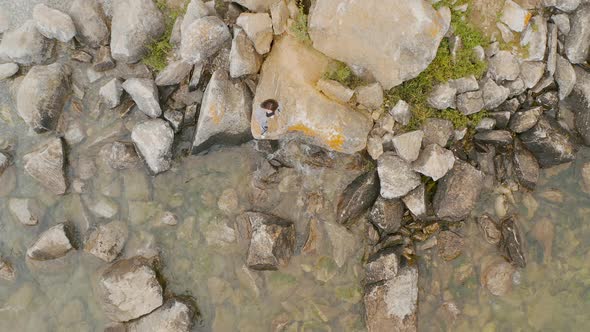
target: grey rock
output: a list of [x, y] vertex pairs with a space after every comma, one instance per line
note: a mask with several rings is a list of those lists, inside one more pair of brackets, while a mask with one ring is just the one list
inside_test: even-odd
[[485, 131], [477, 133], [474, 137], [475, 140], [481, 143], [495, 145], [493, 146], [503, 147], [507, 146], [511, 144], [513, 140], [512, 135], [509, 131], [505, 130], [488, 130], [490, 131]]
[[151, 312], [163, 304], [163, 292], [162, 287], [158, 281], [156, 273], [146, 259], [141, 257], [136, 257], [128, 259], [120, 260], [116, 262], [103, 271], [98, 280], [97, 290], [97, 294], [106, 316], [111, 320], [117, 322], [125, 322], [142, 316]]
[[92, 68], [97, 72], [102, 72], [113, 69], [117, 66], [116, 65], [111, 55], [111, 49], [107, 46], [101, 46], [96, 56], [95, 62]]
[[514, 80], [519, 76], [520, 72], [520, 67], [517, 58], [508, 51], [502, 50], [492, 57], [489, 60], [488, 74], [498, 83], [505, 81], [510, 81]]
[[8, 202], [8, 207], [13, 217], [18, 220], [21, 224], [29, 226], [33, 226], [38, 224], [42, 217], [43, 213], [40, 208], [38, 203], [34, 199], [28, 198], [11, 198]]
[[561, 34], [566, 36], [569, 34], [570, 30], [570, 20], [568, 15], [564, 13], [560, 13], [562, 14], [556, 14], [551, 17], [552, 21], [554, 22], [558, 29]]
[[176, 298], [172, 298], [168, 300], [160, 307], [151, 313], [127, 324], [126, 328], [126, 332], [158, 332], [162, 331], [171, 332], [190, 332], [194, 324], [194, 319], [197, 313], [192, 303], [186, 300]]
[[433, 205], [436, 215], [440, 218], [446, 221], [460, 221], [468, 217], [478, 200], [480, 195], [483, 183], [483, 174], [472, 166], [465, 162], [457, 160], [454, 165], [453, 169], [439, 182], [433, 201]]
[[532, 190], [534, 190], [537, 182], [539, 178], [540, 171], [538, 162], [533, 154], [525, 148], [519, 140], [515, 140], [513, 162], [515, 173], [520, 184], [526, 188]]
[[571, 25], [571, 29], [565, 40], [565, 53], [572, 64], [580, 64], [586, 62], [590, 54], [590, 3], [586, 3], [576, 10], [570, 17]]
[[370, 136], [367, 140], [367, 151], [373, 160], [377, 160], [383, 153], [384, 152], [384, 148], [383, 146], [384, 140], [382, 137], [376, 136]]
[[152, 119], [140, 123], [135, 126], [131, 134], [131, 138], [139, 154], [140, 154], [150, 170], [154, 174], [158, 174], [171, 168], [172, 147], [174, 136], [173, 129], [169, 126], [167, 122], [161, 119]]
[[6, 63], [4, 64], [0, 64], [0, 80], [3, 80], [11, 77], [17, 73], [19, 69], [19, 68], [18, 64], [14, 63]]
[[365, 266], [365, 277], [364, 284], [369, 285], [380, 282], [386, 281], [392, 279], [397, 275], [400, 263], [397, 255], [395, 251], [390, 249], [383, 249], [369, 258]]
[[560, 55], [557, 55], [557, 63], [555, 76], [555, 80], [559, 88], [559, 99], [562, 100], [569, 96], [573, 89], [576, 83], [576, 72], [570, 62], [564, 58]]
[[586, 145], [590, 144], [590, 74], [583, 69], [578, 67], [575, 67], [576, 82], [572, 91], [569, 96], [560, 105], [560, 112], [567, 108], [574, 112], [575, 118], [574, 125], [576, 130], [580, 135]]
[[183, 119], [184, 115], [182, 112], [175, 110], [169, 109], [171, 110], [166, 110], [164, 113], [164, 119], [166, 119], [176, 134], [179, 132], [183, 123]]
[[76, 34], [76, 29], [70, 16], [56, 9], [51, 8], [43, 4], [37, 4], [33, 9], [33, 18], [35, 21], [37, 29], [41, 34], [50, 39], [56, 39], [62, 42], [69, 42]]
[[547, 33], [548, 31], [546, 19], [542, 15], [538, 15], [533, 18], [521, 36], [521, 46], [527, 48], [528, 52], [527, 60], [532, 61], [544, 61], [547, 45]]
[[155, 84], [158, 86], [164, 86], [175, 85], [180, 83], [189, 75], [191, 70], [193, 67], [192, 65], [182, 60], [170, 61], [167, 66], [158, 74], [155, 80]]
[[396, 151], [398, 156], [399, 156], [408, 162], [412, 162], [418, 158], [422, 144], [422, 141], [424, 136], [424, 132], [420, 130], [409, 132], [404, 134], [398, 135], [392, 138], [392, 143]]
[[190, 0], [185, 13], [182, 21], [180, 31], [181, 29], [181, 40], [184, 33], [188, 31], [188, 27], [193, 23], [201, 18], [208, 16], [215, 16], [215, 13], [210, 10], [203, 2], [202, 0]]
[[57, 63], [46, 66], [35, 66], [31, 68], [19, 86], [17, 93], [17, 109], [20, 116], [35, 132], [40, 133], [55, 130], [61, 116], [64, 105], [69, 94], [70, 84], [69, 80], [70, 74], [70, 67]]
[[262, 62], [262, 58], [256, 51], [252, 43], [244, 31], [239, 28], [234, 28], [234, 36], [232, 42], [230, 54], [230, 76], [233, 78], [237, 78], [243, 76], [257, 73], [260, 69]]
[[476, 91], [472, 92], [469, 92], [457, 95], [457, 109], [465, 115], [468, 115], [480, 112], [484, 107], [483, 95], [482, 91]]
[[267, 53], [270, 51], [270, 47], [273, 40], [273, 36], [272, 21], [268, 13], [241, 13], [236, 21], [236, 25], [240, 26], [254, 45], [257, 52], [262, 55]]
[[412, 117], [412, 113], [411, 113], [409, 104], [403, 100], [399, 100], [389, 112], [391, 116], [395, 119], [395, 121], [403, 125], [404, 126], [408, 125]]
[[164, 17], [152, 0], [118, 0], [113, 3], [113, 14], [111, 28], [111, 40], [110, 44], [112, 55], [115, 60], [127, 63], [134, 63], [139, 61], [148, 51], [147, 46], [162, 35], [165, 30]]
[[0, 152], [0, 176], [2, 176], [4, 172], [10, 165], [10, 159], [8, 155], [2, 152]]
[[379, 180], [376, 172], [372, 171], [358, 176], [354, 181], [350, 183], [340, 196], [337, 207], [336, 221], [341, 224], [345, 224], [357, 218], [373, 205], [379, 194]]
[[132, 78], [127, 80], [122, 84], [122, 88], [130, 95], [135, 102], [137, 106], [142, 112], [151, 117], [154, 118], [160, 117], [162, 113], [159, 102], [158, 90], [153, 80], [149, 79]]
[[490, 79], [486, 79], [482, 85], [482, 92], [484, 104], [484, 109], [494, 109], [499, 106], [505, 101], [507, 100], [510, 94], [510, 89], [502, 86], [497, 85], [494, 81]]
[[581, 0], [543, 0], [542, 3], [544, 7], [554, 7], [564, 12], [571, 12], [577, 9], [581, 2], [584, 2]]
[[89, 253], [106, 262], [110, 262], [114, 261], [123, 249], [128, 237], [128, 229], [126, 224], [120, 221], [113, 221], [106, 224], [102, 224], [90, 234], [85, 243], [84, 251]]
[[8, 16], [8, 13], [3, 9], [1, 10], [0, 11], [0, 33], [3, 33], [7, 31], [10, 27], [11, 20], [10, 19]]
[[512, 0], [506, 0], [503, 9], [499, 17], [500, 21], [507, 25], [511, 30], [518, 32], [522, 32], [527, 25], [530, 18], [530, 13]]
[[430, 177], [435, 181], [437, 181], [448, 173], [448, 171], [452, 169], [455, 162], [455, 158], [453, 152], [443, 148], [436, 144], [432, 144], [425, 147], [423, 151], [420, 153], [420, 157], [412, 164], [415, 171]]
[[495, 127], [498, 129], [506, 129], [508, 125], [511, 118], [511, 112], [507, 111], [495, 111], [497, 112], [493, 112], [489, 113], [490, 117], [494, 119], [495, 121]]
[[225, 71], [219, 70], [214, 72], [206, 88], [200, 110], [195, 137], [193, 144], [193, 155], [208, 149], [213, 145], [222, 144], [226, 145], [231, 144], [241, 144], [251, 139], [250, 121], [252, 110], [252, 99], [244, 84], [240, 82], [232, 82]]
[[120, 105], [123, 89], [122, 85], [121, 80], [117, 78], [114, 78], [100, 88], [99, 93], [100, 99], [103, 104], [110, 109], [112, 109]]
[[432, 144], [437, 144], [442, 147], [445, 147], [453, 134], [454, 127], [451, 121], [442, 119], [430, 118], [423, 122], [422, 128], [423, 133], [424, 131], [423, 146], [426, 146]]
[[449, 83], [439, 84], [440, 85], [435, 86], [433, 90], [428, 97], [427, 101], [429, 106], [439, 110], [444, 110], [450, 108], [456, 108], [456, 103], [455, 98], [458, 90]]
[[558, 124], [556, 120], [545, 115], [542, 115], [535, 126], [529, 130], [519, 135], [519, 137], [526, 148], [534, 154], [542, 168], [554, 166], [574, 160], [575, 156], [576, 148], [569, 134]]
[[421, 185], [416, 188], [406, 195], [402, 199], [405, 205], [412, 214], [419, 219], [427, 215], [427, 205], [425, 187], [422, 183]]
[[242, 217], [245, 219], [250, 230], [250, 244], [248, 249], [247, 262], [248, 267], [255, 270], [276, 270], [281, 266], [287, 265], [294, 251], [295, 241], [295, 229], [294, 224], [290, 221], [266, 214], [254, 212], [246, 212]]
[[120, 170], [134, 167], [138, 165], [139, 158], [132, 143], [129, 143], [116, 141], [111, 145], [107, 147], [107, 160], [108, 164], [111, 168]]
[[456, 89], [456, 92], [459, 94], [467, 92], [476, 91], [479, 89], [479, 84], [476, 79], [475, 76], [471, 75], [471, 76], [461, 78], [449, 81], [450, 86]]
[[382, 106], [384, 98], [382, 86], [378, 83], [373, 83], [373, 84], [362, 86], [356, 89], [356, 97], [357, 103], [366, 108], [370, 110], [377, 110]]
[[189, 91], [194, 91], [198, 89], [200, 85], [204, 70], [204, 66], [203, 63], [199, 63], [201, 64], [195, 64], [193, 68], [193, 70], [189, 83]]
[[387, 234], [391, 234], [397, 232], [401, 226], [401, 224], [404, 212], [404, 206], [400, 199], [389, 200], [379, 197], [372, 206], [368, 216], [369, 221], [381, 232]]
[[49, 61], [51, 57], [54, 44], [51, 40], [47, 39], [40, 33], [39, 33], [33, 20], [28, 20], [21, 26], [14, 30], [5, 32], [0, 43], [0, 59], [4, 61], [9, 61], [24, 65], [28, 65], [43, 64]]
[[46, 261], [60, 258], [66, 255], [70, 250], [74, 249], [70, 241], [69, 231], [66, 224], [60, 223], [43, 232], [38, 238], [33, 245], [30, 246], [27, 251], [27, 258], [38, 261]]
[[497, 27], [501, 34], [502, 39], [505, 43], [509, 43], [513, 41], [514, 39], [514, 33], [504, 24], [500, 22], [499, 22], [497, 23], [496, 24], [496, 28]]
[[365, 315], [365, 320], [368, 332], [387, 331], [417, 331], [418, 269], [416, 265], [400, 268], [396, 276], [382, 283], [378, 283], [374, 286], [366, 290], [364, 297]]
[[181, 40], [181, 28], [184, 21], [184, 16], [183, 14], [179, 14], [176, 19], [172, 28], [172, 29], [169, 41], [172, 46], [176, 49], [180, 46]]
[[546, 67], [545, 63], [541, 62], [529, 61], [525, 61], [520, 64], [521, 76], [525, 84], [526, 88], [530, 89], [536, 86], [542, 78], [545, 71]]
[[524, 81], [521, 77], [520, 77], [516, 79], [516, 80], [504, 83], [503, 86], [509, 89], [509, 93], [508, 97], [514, 97], [520, 95], [525, 92], [527, 88]]
[[197, 106], [196, 104], [194, 105], [190, 105], [185, 108], [185, 111], [183, 119], [183, 125], [186, 126], [193, 126], [195, 123], [198, 112]]
[[[547, 58], [546, 63], [547, 61], [547, 72], [549, 76], [553, 76], [555, 74], [557, 62], [558, 51], [557, 46], [558, 48], [558, 29], [556, 25], [552, 23], [549, 23], [548, 26]], [[521, 69], [522, 72], [522, 66]]]
[[557, 108], [559, 101], [559, 96], [557, 91], [548, 91], [546, 92], [541, 94], [535, 98], [535, 102], [539, 104], [547, 109], [549, 109], [548, 114], [552, 113], [554, 108]]
[[231, 38], [230, 31], [223, 21], [216, 17], [212, 16], [208, 16], [199, 19], [190, 24], [182, 34], [182, 38], [180, 52], [183, 60], [191, 64], [195, 64], [203, 61], [216, 53], [223, 45], [227, 41]]
[[482, 131], [492, 130], [496, 126], [496, 122], [495, 118], [484, 118], [476, 125], [475, 130], [479, 132]]
[[386, 152], [378, 159], [378, 171], [380, 182], [380, 191], [382, 198], [389, 199], [401, 198], [420, 185], [421, 181], [420, 176], [412, 170], [411, 165], [406, 161], [390, 152]]
[[47, 189], [57, 195], [61, 195], [65, 193], [67, 188], [65, 173], [65, 155], [63, 141], [59, 138], [50, 138], [47, 142], [33, 152], [27, 154], [23, 157], [24, 167], [25, 171]]
[[278, 1], [270, 7], [270, 11], [273, 29], [275, 35], [280, 35], [287, 30], [287, 25], [289, 17], [289, 10], [286, 2], [282, 1]]
[[512, 98], [503, 103], [497, 110], [497, 111], [504, 112], [508, 112], [512, 114], [516, 112], [520, 107], [521, 106], [521, 102], [516, 98]]
[[69, 9], [69, 13], [74, 24], [77, 32], [76, 38], [82, 42], [82, 43], [94, 48], [108, 43], [109, 35], [109, 30], [105, 21], [102, 10], [98, 1], [94, 0], [73, 0]]
[[521, 133], [526, 131], [532, 128], [537, 122], [543, 111], [541, 107], [535, 107], [524, 111], [516, 112], [511, 118], [509, 125], [510, 130], [516, 133]]

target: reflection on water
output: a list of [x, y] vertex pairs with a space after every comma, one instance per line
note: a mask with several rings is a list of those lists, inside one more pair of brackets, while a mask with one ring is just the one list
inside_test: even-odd
[[[581, 172], [584, 163], [590, 162], [590, 150], [585, 149], [580, 152], [576, 162], [544, 171], [535, 192], [515, 195], [516, 206], [511, 210], [518, 215], [521, 232], [526, 239], [527, 268], [517, 270], [512, 279], [512, 290], [505, 296], [495, 296], [482, 286], [482, 275], [490, 264], [502, 259], [496, 246], [484, 241], [483, 233], [474, 220], [466, 221], [464, 227], [459, 230], [466, 243], [462, 255], [456, 260], [449, 262], [442, 261], [435, 248], [425, 251], [421, 259], [420, 302], [421, 331], [568, 331], [583, 330], [590, 325], [590, 317], [586, 314], [590, 309], [590, 212], [590, 192], [585, 192]], [[486, 206], [490, 212], [494, 211], [494, 200], [490, 199]]]

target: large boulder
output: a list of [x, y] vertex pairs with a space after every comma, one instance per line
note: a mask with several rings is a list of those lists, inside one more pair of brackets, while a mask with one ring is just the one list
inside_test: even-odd
[[127, 332], [190, 332], [194, 323], [194, 319], [197, 312], [193, 304], [189, 301], [178, 298], [171, 298], [165, 302], [162, 306], [151, 313], [127, 324]]
[[174, 131], [166, 121], [161, 119], [150, 119], [136, 125], [133, 129], [131, 134], [131, 138], [139, 154], [143, 159], [152, 173], [157, 174], [168, 170], [171, 166], [172, 148], [174, 137]]
[[154, 0], [119, 0], [112, 3], [113, 9], [113, 13], [111, 29], [111, 48], [112, 56], [115, 60], [127, 63], [134, 63], [139, 61], [146, 54], [148, 50], [147, 46], [162, 35], [165, 30], [164, 18], [162, 14], [156, 6]]
[[408, 332], [417, 330], [418, 290], [418, 270], [416, 266], [407, 266], [400, 269], [395, 277], [375, 285], [367, 290], [364, 296], [365, 314], [365, 320], [368, 332], [389, 331], [401, 331]]
[[446, 221], [460, 221], [468, 217], [478, 200], [481, 192], [483, 181], [483, 173], [479, 171], [469, 164], [463, 161], [457, 160], [449, 173], [442, 178], [439, 183], [433, 201], [433, 205], [436, 215], [440, 218]]
[[251, 107], [252, 98], [246, 86], [240, 81], [233, 82], [225, 71], [220, 69], [214, 72], [205, 90], [199, 115], [193, 146], [192, 152], [196, 154], [208, 149], [212, 146], [218, 144], [241, 144], [251, 139], [250, 127]]
[[125, 322], [142, 316], [151, 312], [163, 304], [163, 292], [162, 287], [159, 282], [155, 271], [146, 259], [141, 257], [132, 258], [118, 261], [103, 271], [98, 280], [97, 291], [101, 303], [107, 317], [113, 321], [120, 322]]
[[444, 7], [436, 12], [429, 1], [419, 0], [412, 1], [402, 0], [373, 0], [357, 1], [321, 0], [315, 2], [310, 11], [309, 24], [309, 32], [314, 48], [331, 57], [351, 65], [359, 66], [369, 70], [385, 89], [389, 89], [417, 76], [427, 67], [436, 56], [439, 44], [449, 28], [451, 19], [450, 9]]
[[54, 42], [46, 38], [38, 31], [34, 20], [29, 20], [17, 29], [10, 31], [4, 33], [0, 46], [0, 58], [3, 62], [10, 61], [25, 65], [44, 64], [51, 58]]
[[85, 44], [91, 47], [97, 47], [108, 43], [109, 33], [109, 29], [105, 22], [103, 14], [98, 1], [94, 0], [74, 0], [70, 6], [69, 13], [77, 31], [76, 38]]
[[571, 17], [571, 28], [569, 33], [566, 38], [565, 45], [565, 52], [571, 63], [578, 64], [584, 63], [588, 60], [590, 53], [590, 2], [579, 7]]
[[180, 49], [180, 55], [185, 62], [192, 64], [196, 64], [202, 62], [216, 53], [231, 37], [230, 31], [227, 26], [222, 20], [215, 16], [206, 16], [195, 21], [182, 30], [181, 44]]
[[23, 156], [24, 167], [25, 171], [47, 189], [57, 195], [61, 195], [65, 193], [67, 188], [65, 173], [65, 154], [62, 139], [58, 138], [52, 138], [36, 150]]
[[546, 115], [542, 115], [534, 127], [518, 136], [527, 149], [534, 154], [542, 168], [554, 166], [571, 161], [575, 159], [576, 147], [570, 135], [566, 130], [562, 128], [556, 120]]
[[69, 42], [76, 34], [76, 29], [70, 16], [58, 10], [49, 7], [44, 4], [37, 4], [33, 9], [33, 18], [35, 21], [37, 29], [41, 34], [50, 39], [56, 39], [62, 42]]
[[70, 91], [70, 84], [69, 79], [71, 72], [68, 66], [57, 63], [46, 66], [34, 66], [27, 74], [21, 83], [17, 91], [16, 99], [18, 115], [36, 132], [39, 133], [55, 130], [58, 124], [65, 103]]
[[[355, 111], [345, 104], [332, 100], [316, 89], [316, 84], [326, 71], [330, 60], [326, 56], [286, 35], [276, 41], [263, 65], [254, 101], [251, 131], [255, 139], [278, 139], [287, 136], [294, 136], [319, 146], [332, 150], [348, 153], [352, 153], [365, 149], [368, 133], [372, 126], [372, 121], [367, 114]], [[277, 100], [280, 106], [280, 112], [271, 118], [267, 118], [266, 113], [260, 106], [264, 101], [270, 99]], [[263, 133], [263, 126], [268, 126], [267, 132]]]

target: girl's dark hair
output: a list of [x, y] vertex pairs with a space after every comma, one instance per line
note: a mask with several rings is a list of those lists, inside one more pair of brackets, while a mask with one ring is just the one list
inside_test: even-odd
[[277, 101], [273, 99], [268, 99], [263, 102], [262, 102], [260, 106], [265, 109], [273, 111], [275, 111], [278, 109], [279, 105]]

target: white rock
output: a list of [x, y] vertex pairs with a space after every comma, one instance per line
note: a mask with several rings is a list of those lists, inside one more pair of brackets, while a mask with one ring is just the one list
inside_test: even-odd
[[7, 63], [3, 64], [0, 64], [0, 80], [1, 80], [12, 77], [14, 75], [18, 72], [19, 68], [18, 64], [14, 63]]
[[525, 88], [532, 89], [541, 79], [545, 71], [546, 66], [544, 62], [537, 62], [523, 61], [520, 66], [521, 76], [525, 84]]
[[445, 82], [444, 84], [440, 84], [435, 87], [428, 97], [427, 101], [430, 106], [434, 108], [439, 110], [443, 110], [456, 107], [456, 100], [457, 89], [449, 84]]
[[174, 136], [173, 129], [169, 126], [167, 122], [161, 119], [151, 119], [138, 124], [134, 127], [131, 136], [136, 148], [146, 163], [152, 173], [157, 174], [166, 171], [171, 167], [172, 147]]
[[489, 64], [488, 73], [495, 81], [499, 83], [503, 81], [513, 81], [519, 76], [520, 72], [520, 67], [517, 58], [508, 51], [499, 51], [498, 53], [489, 59]]
[[109, 29], [104, 20], [104, 15], [101, 10], [100, 5], [97, 0], [73, 0], [69, 10], [69, 13], [77, 31], [77, 39], [90, 46], [95, 48], [101, 45], [107, 44], [109, 40]]
[[383, 198], [388, 199], [401, 198], [420, 185], [421, 181], [420, 176], [412, 170], [410, 164], [399, 157], [390, 152], [386, 152], [378, 159], [378, 172], [381, 185], [380, 193]]
[[394, 137], [392, 140], [393, 145], [398, 155], [399, 156], [408, 162], [413, 162], [418, 158], [422, 144], [422, 140], [424, 136], [423, 131], [419, 130], [414, 131], [399, 135]]
[[389, 112], [391, 116], [395, 119], [395, 121], [403, 125], [404, 126], [408, 125], [412, 117], [412, 113], [411, 113], [409, 104], [403, 100], [399, 100]]
[[453, 152], [443, 148], [436, 144], [432, 144], [425, 147], [418, 159], [413, 164], [414, 170], [424, 175], [432, 178], [432, 180], [437, 181], [448, 173], [449, 170], [453, 167], [455, 160]]
[[517, 32], [521, 32], [525, 29], [529, 22], [532, 16], [529, 12], [513, 1], [511, 0], [506, 0], [503, 10], [500, 17], [500, 20], [513, 30]]
[[27, 258], [39, 261], [44, 261], [56, 259], [63, 257], [73, 248], [66, 232], [66, 225], [62, 223], [50, 228], [41, 234], [34, 244], [27, 250]]
[[180, 51], [181, 56], [183, 60], [191, 64], [196, 64], [205, 60], [216, 53], [231, 36], [228, 28], [223, 21], [216, 17], [212, 16], [208, 16], [196, 20], [189, 25], [183, 30]]
[[0, 43], [0, 59], [4, 61], [10, 61], [25, 65], [42, 64], [47, 62], [51, 58], [54, 43], [46, 38], [37, 30], [34, 20], [30, 20], [25, 22], [22, 26], [14, 30], [5, 32]]
[[37, 4], [33, 9], [33, 18], [35, 21], [38, 31], [46, 37], [50, 39], [56, 39], [62, 42], [69, 42], [76, 34], [76, 29], [70, 16], [58, 10], [49, 7], [44, 4]]
[[237, 19], [236, 24], [242, 28], [253, 43], [257, 52], [262, 55], [268, 53], [273, 39], [273, 29], [271, 17], [266, 13], [242, 13]]
[[574, 88], [577, 79], [575, 70], [568, 60], [564, 58], [559, 54], [557, 57], [557, 64], [556, 68], [555, 79], [558, 85], [559, 89], [559, 99], [562, 100], [569, 96]]
[[122, 88], [131, 96], [140, 110], [147, 115], [153, 118], [161, 117], [162, 111], [159, 103], [158, 90], [153, 80], [149, 79], [132, 78], [127, 80], [122, 84]]
[[526, 47], [528, 51], [526, 60], [533, 61], [544, 61], [547, 45], [547, 33], [548, 31], [546, 19], [541, 15], [539, 15], [534, 17], [529, 25], [523, 33], [521, 37], [521, 46]]
[[122, 251], [128, 236], [128, 229], [126, 224], [120, 221], [113, 221], [106, 224], [99, 225], [97, 229], [92, 232], [85, 244], [84, 251], [89, 253], [106, 262], [112, 262]]

